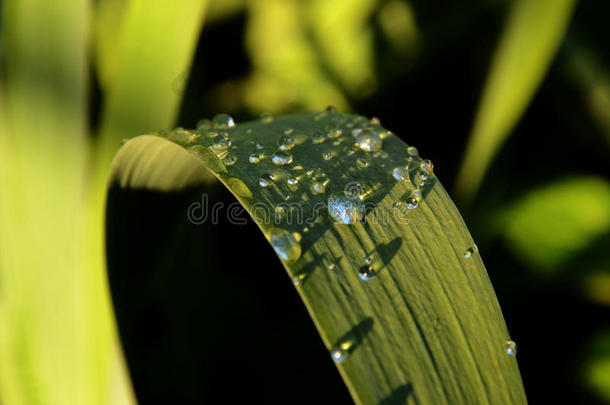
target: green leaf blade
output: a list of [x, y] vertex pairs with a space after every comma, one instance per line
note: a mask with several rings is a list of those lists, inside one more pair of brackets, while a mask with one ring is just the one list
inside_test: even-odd
[[[208, 137], [213, 130], [200, 130], [198, 136], [183, 142], [239, 199], [268, 238], [272, 230], [280, 228], [300, 234], [301, 255], [296, 261], [283, 262], [329, 351], [345, 344], [345, 360], [337, 365], [355, 401], [362, 404], [399, 403], [439, 404], [474, 403], [513, 404], [526, 402], [515, 358], [506, 354], [505, 343], [509, 338], [502, 315], [478, 252], [468, 259], [463, 255], [474, 243], [457, 210], [433, 174], [422, 188], [423, 197], [418, 208], [397, 213], [393, 204], [404, 200], [413, 190], [409, 183], [394, 180], [392, 169], [405, 163], [409, 157], [407, 146], [397, 137], [373, 123], [374, 128], [383, 134], [383, 150], [377, 154], [353, 148], [354, 139], [348, 126], [350, 122], [366, 122], [352, 115], [323, 113], [280, 117], [270, 123], [248, 122], [226, 130], [232, 146], [216, 156], [211, 150], [220, 137]], [[203, 166], [184, 151], [158, 137], [144, 136], [128, 142], [113, 161], [113, 183], [125, 187], [157, 187], [164, 190], [174, 180], [181, 179], [180, 188], [186, 180], [201, 181], [193, 168]], [[326, 203], [331, 194], [355, 187], [357, 182], [363, 186], [362, 198], [369, 208], [364, 222], [351, 225], [334, 223], [329, 218]], [[283, 166], [273, 165], [270, 156], [278, 150], [278, 139], [288, 130], [296, 145], [291, 151], [293, 163]], [[314, 131], [327, 131], [331, 125], [337, 125], [343, 132], [318, 144], [311, 141]], [[377, 276], [366, 283], [357, 274], [368, 256]], [[301, 220], [288, 221], [291, 206], [302, 214]], [[269, 173], [273, 179], [269, 186], [261, 187], [258, 180]], [[325, 182], [325, 193], [312, 192], [314, 182]], [[248, 162], [252, 153], [263, 154], [262, 160], [255, 164]], [[288, 187], [287, 177], [298, 177], [298, 187]], [[335, 156], [327, 160], [327, 152]], [[276, 209], [283, 204], [286, 211]]]

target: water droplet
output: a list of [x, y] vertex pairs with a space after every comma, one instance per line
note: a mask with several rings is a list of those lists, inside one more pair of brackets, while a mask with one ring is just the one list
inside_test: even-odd
[[370, 119], [370, 123], [373, 125], [380, 125], [380, 121], [379, 118], [375, 117], [373, 117]]
[[325, 193], [326, 187], [324, 183], [320, 182], [314, 182], [311, 187], [312, 193], [317, 194], [321, 194]]
[[228, 150], [231, 145], [231, 141], [224, 138], [219, 138], [219, 139], [215, 141], [211, 148], [214, 153], [218, 155], [222, 154]]
[[517, 346], [515, 342], [511, 340], [507, 340], [505, 344], [506, 353], [510, 356], [512, 356], [516, 354], [517, 352]]
[[378, 133], [372, 129], [368, 128], [358, 134], [356, 139], [356, 143], [360, 149], [366, 152], [377, 152], [381, 150], [382, 146], [382, 141]]
[[301, 285], [303, 280], [305, 279], [306, 275], [305, 273], [301, 273], [303, 274], [296, 275], [293, 277], [292, 278], [292, 282], [295, 287], [297, 287]]
[[278, 146], [280, 150], [289, 150], [293, 148], [294, 148], [295, 144], [294, 138], [292, 136], [284, 134], [285, 135], [281, 135], [278, 139]]
[[284, 134], [287, 135], [289, 135], [293, 133], [294, 132], [293, 128], [288, 128], [284, 130]]
[[394, 167], [392, 174], [395, 179], [399, 181], [406, 181], [408, 178], [408, 172], [406, 168], [404, 167], [396, 167], [395, 169]]
[[254, 154], [254, 153], [250, 155], [248, 161], [249, 159], [249, 163], [256, 164], [260, 162], [261, 158], [262, 157], [258, 154]]
[[355, 138], [357, 138], [364, 129], [365, 128], [359, 127], [352, 129], [352, 136]]
[[416, 209], [419, 205], [419, 200], [415, 197], [409, 197], [406, 201], [406, 206], [408, 210]]
[[334, 270], [336, 266], [335, 263], [331, 263], [328, 265], [328, 269], [330, 270]]
[[432, 171], [434, 166], [431, 160], [423, 160], [420, 164], [420, 170], [427, 173]]
[[393, 205], [393, 209], [396, 210], [400, 210], [402, 207], [402, 203], [399, 201], [397, 202]]
[[471, 248], [466, 249], [464, 253], [464, 258], [468, 259], [472, 257], [476, 250], [474, 247], [469, 247]]
[[295, 177], [289, 176], [286, 181], [289, 187], [290, 188], [295, 190], [298, 185], [299, 180]]
[[326, 139], [326, 137], [324, 133], [320, 131], [316, 131], [312, 136], [312, 141], [314, 144], [318, 144], [323, 143]]
[[347, 356], [347, 352], [346, 351], [341, 349], [342, 348], [335, 347], [337, 348], [333, 348], [330, 352], [331, 357], [335, 363], [341, 363], [345, 360]]
[[236, 157], [232, 156], [228, 156], [224, 158], [222, 162], [227, 166], [229, 166], [233, 165], [236, 161], [237, 160]]
[[322, 155], [323, 159], [327, 161], [333, 159], [334, 155], [332, 151], [327, 151]]
[[407, 149], [407, 153], [412, 156], [418, 156], [418, 150], [413, 146], [409, 146]]
[[262, 150], [264, 148], [263, 145], [259, 144], [261, 143], [256, 143], [255, 148], [258, 150]]
[[418, 175], [418, 178], [423, 182], [427, 181], [429, 177], [429, 175], [427, 171], [420, 171]]
[[369, 162], [368, 161], [364, 159], [358, 158], [356, 162], [359, 168], [363, 169], [369, 166]]
[[339, 128], [333, 125], [334, 126], [330, 126], [326, 131], [326, 137], [330, 139], [337, 138], [341, 136], [342, 134], [342, 130]]
[[231, 128], [235, 127], [235, 123], [233, 118], [227, 114], [217, 114], [212, 120], [212, 126], [220, 129]]
[[273, 183], [274, 179], [272, 175], [267, 173], [263, 174], [262, 174], [259, 179], [259, 185], [262, 187], [267, 187], [271, 185]]
[[285, 151], [276, 151], [272, 156], [271, 160], [273, 164], [278, 165], [286, 165], [292, 163], [293, 159], [292, 155], [289, 153]]
[[270, 239], [272, 246], [279, 257], [288, 262], [294, 262], [301, 256], [300, 234], [297, 232], [292, 233], [284, 229], [275, 228], [270, 231]]
[[373, 261], [372, 257], [370, 256], [366, 256], [363, 260], [364, 264], [369, 265], [371, 265]]
[[356, 196], [350, 195], [343, 191], [341, 192], [334, 193], [329, 197], [327, 206], [330, 217], [336, 222], [346, 224], [351, 224], [361, 222], [365, 213], [365, 207], [361, 200]]
[[260, 117], [262, 123], [266, 123], [267, 124], [273, 122], [274, 118], [272, 114], [267, 112], [263, 113], [262, 113]]
[[358, 273], [359, 277], [364, 281], [367, 282], [372, 280], [376, 277], [376, 273], [373, 267], [369, 265], [366, 265], [361, 267]]

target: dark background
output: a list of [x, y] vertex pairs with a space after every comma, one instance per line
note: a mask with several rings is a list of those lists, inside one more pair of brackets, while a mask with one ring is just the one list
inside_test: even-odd
[[[224, 222], [199, 226], [188, 223], [185, 213], [189, 204], [202, 198], [200, 189], [171, 194], [114, 189], [109, 193], [108, 242], [110, 280], [122, 340], [136, 394], [141, 403], [263, 403], [267, 404], [352, 403], [349, 394], [280, 262], [251, 220], [243, 227]], [[547, 75], [526, 112], [495, 159], [472, 206], [460, 207], [484, 260], [512, 337], [519, 345], [518, 360], [526, 392], [530, 403], [606, 403], [587, 378], [589, 360], [609, 355], [608, 344], [596, 344], [610, 327], [609, 305], [593, 300], [582, 292], [582, 278], [593, 266], [609, 272], [607, 254], [610, 239], [608, 232], [550, 275], [536, 270], [536, 265], [523, 260], [489, 227], [496, 214], [511, 201], [544, 184], [575, 175], [608, 176], [608, 136], [586, 102], [591, 86], [570, 68], [584, 49], [594, 56], [595, 71], [606, 78], [610, 46], [607, 21], [610, 9], [606, 2], [581, 1], [577, 7], [567, 35]], [[346, 97], [354, 112], [380, 118], [383, 125], [419, 149], [421, 154], [435, 163], [435, 173], [450, 192], [464, 151], [490, 61], [506, 17], [507, 3], [500, 1], [449, 2], [436, 0], [411, 2], [425, 45], [412, 63], [399, 64], [379, 33], [376, 42], [376, 90], [365, 97]], [[259, 113], [242, 104], [224, 106], [214, 101], [218, 86], [247, 76], [253, 68], [244, 44], [248, 14], [243, 10], [205, 25], [185, 90], [179, 125], [193, 128], [198, 120], [222, 111], [230, 113], [238, 122], [257, 118]], [[205, 192], [228, 205], [234, 199], [219, 186]], [[296, 103], [279, 112], [301, 111], [304, 107]]]

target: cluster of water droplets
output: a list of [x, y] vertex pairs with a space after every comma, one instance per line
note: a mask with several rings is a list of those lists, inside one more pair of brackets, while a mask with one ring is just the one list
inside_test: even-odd
[[[414, 210], [420, 206], [424, 189], [433, 176], [433, 162], [421, 158], [416, 148], [412, 146], [407, 147], [406, 155], [394, 153], [390, 148], [384, 151], [384, 140], [394, 134], [381, 128], [378, 119], [338, 114], [335, 108], [330, 107], [313, 116], [313, 121], [320, 123], [317, 129], [308, 133], [298, 128], [281, 128], [271, 113], [263, 113], [259, 123], [279, 131], [274, 143], [262, 143], [254, 127], [243, 130], [237, 128], [234, 119], [226, 114], [218, 114], [210, 120], [201, 120], [195, 130], [176, 129], [167, 135], [168, 139], [183, 145], [195, 156], [205, 161], [207, 166], [218, 173], [225, 173], [238, 162], [238, 154], [257, 180], [258, 187], [272, 200], [284, 201], [292, 198], [296, 201], [305, 202], [321, 198], [325, 201], [330, 221], [338, 224], [353, 225], [364, 221], [366, 215], [365, 202], [370, 190], [354, 179], [366, 179], [370, 167], [383, 167], [394, 181], [407, 184], [408, 193], [393, 204], [394, 210]], [[273, 211], [276, 225], [269, 230], [268, 238], [276, 254], [288, 264], [298, 261], [302, 253], [302, 234], [307, 235], [310, 229], [325, 221], [321, 215], [295, 232], [294, 227], [282, 223], [289, 217], [289, 209], [278, 204]], [[373, 256], [367, 254], [355, 273], [363, 283], [369, 283], [377, 277], [378, 273]], [[346, 340], [332, 347], [330, 351], [331, 358], [338, 363], [345, 361], [353, 347], [353, 342]], [[299, 148], [306, 144], [306, 155], [310, 155], [312, 147], [322, 157], [316, 167], [308, 167], [303, 163], [307, 159], [299, 159]], [[325, 171], [332, 167], [335, 171], [342, 166], [346, 167], [345, 176], [340, 178], [347, 184], [333, 184]], [[233, 176], [228, 182], [232, 189], [241, 195], [251, 195], [250, 189], [240, 180]], [[507, 355], [514, 356], [518, 350], [514, 341], [508, 339], [503, 346]], [[298, 287], [302, 286], [308, 273], [295, 273], [291, 282]], [[471, 259], [478, 251], [474, 245], [465, 249], [463, 255], [464, 259]], [[334, 271], [338, 266], [333, 262], [326, 265], [328, 271]]]

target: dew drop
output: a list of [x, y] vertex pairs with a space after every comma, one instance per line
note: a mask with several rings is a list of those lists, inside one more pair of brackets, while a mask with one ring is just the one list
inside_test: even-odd
[[202, 119], [197, 122], [197, 130], [205, 130], [209, 129], [211, 125], [211, 121], [208, 119]]
[[270, 239], [272, 246], [279, 257], [284, 260], [290, 262], [296, 261], [301, 256], [300, 234], [297, 232], [292, 233], [284, 229], [275, 228], [270, 231]]
[[292, 278], [292, 282], [295, 287], [297, 287], [301, 285], [307, 274], [303, 273], [302, 274], [296, 275], [293, 277]]
[[415, 197], [409, 197], [406, 201], [406, 206], [408, 210], [416, 209], [419, 205], [419, 200]]
[[248, 161], [250, 162], [248, 163], [256, 164], [260, 162], [261, 158], [259, 154], [256, 154], [254, 153], [250, 155]]
[[429, 179], [429, 175], [427, 171], [420, 171], [418, 175], [419, 180], [421, 180], [423, 182], [427, 181]]
[[333, 159], [334, 155], [332, 151], [327, 151], [329, 152], [325, 152], [322, 156], [324, 160], [328, 161]]
[[347, 355], [346, 351], [341, 349], [342, 348], [335, 347], [337, 348], [333, 348], [330, 352], [331, 357], [335, 363], [341, 363], [346, 360]]
[[398, 201], [399, 202], [397, 202], [393, 205], [393, 209], [396, 210], [400, 210], [402, 207], [402, 203]]
[[369, 265], [366, 265], [361, 267], [358, 273], [359, 277], [364, 281], [367, 282], [372, 280], [376, 277], [376, 273], [373, 267]]
[[356, 162], [358, 167], [362, 169], [366, 168], [369, 166], [369, 162], [368, 161], [364, 159], [358, 158]]
[[510, 340], [508, 340], [505, 342], [505, 346], [506, 352], [509, 356], [514, 356], [517, 352], [517, 345], [514, 341]]
[[284, 130], [284, 134], [287, 135], [289, 135], [293, 133], [294, 132], [293, 128], [288, 128]]
[[420, 164], [420, 168], [422, 171], [427, 173], [432, 171], [434, 166], [431, 160], [423, 160]]
[[381, 150], [382, 146], [382, 141], [378, 133], [372, 129], [368, 128], [358, 134], [356, 139], [356, 143], [360, 149], [366, 152], [377, 152]]
[[292, 155], [289, 153], [285, 151], [276, 151], [272, 156], [271, 160], [273, 164], [278, 165], [286, 165], [292, 163], [293, 159]]
[[353, 224], [362, 221], [365, 211], [364, 203], [356, 196], [348, 194], [344, 191], [341, 192], [334, 193], [329, 197], [327, 206], [330, 217], [336, 222], [346, 224]]
[[413, 146], [409, 146], [407, 149], [407, 153], [411, 156], [418, 156], [418, 149]]
[[278, 139], [278, 146], [280, 150], [289, 150], [294, 148], [295, 144], [294, 138], [290, 135], [283, 134], [285, 135], [281, 135]]
[[231, 141], [227, 139], [223, 138], [219, 138], [212, 146], [212, 150], [216, 155], [221, 154], [227, 151], [231, 145]]
[[262, 113], [260, 117], [262, 123], [266, 123], [267, 124], [273, 122], [274, 118], [272, 114], [267, 112], [263, 113]]
[[342, 130], [339, 128], [335, 126], [332, 126], [328, 128], [326, 132], [326, 137], [330, 139], [337, 138], [341, 136], [342, 134]]
[[256, 143], [255, 148], [258, 150], [262, 150], [264, 148], [263, 145], [259, 144], [261, 143]]
[[288, 177], [286, 181], [287, 181], [288, 186], [292, 187], [290, 188], [298, 186], [298, 182], [299, 182], [297, 178], [295, 177], [289, 176], [291, 177]]
[[212, 120], [212, 126], [215, 128], [223, 129], [236, 127], [235, 126], [235, 122], [233, 118], [229, 115], [227, 114], [219, 114], [215, 116], [214, 116]]
[[371, 265], [373, 260], [371, 256], [366, 256], [363, 260], [364, 264], [369, 265]]
[[331, 263], [328, 265], [328, 269], [330, 270], [334, 270], [336, 266], [335, 263]]
[[469, 247], [471, 248], [466, 249], [463, 256], [464, 256], [464, 258], [468, 259], [472, 257], [476, 250], [474, 247]]
[[326, 189], [326, 187], [324, 183], [320, 182], [314, 182], [311, 187], [312, 193], [317, 194], [321, 194], [325, 193]]
[[233, 156], [228, 156], [224, 158], [222, 162], [226, 165], [224, 166], [229, 166], [233, 165], [236, 161], [237, 159]]
[[267, 187], [271, 185], [273, 183], [274, 179], [272, 175], [267, 173], [264, 174], [259, 177], [259, 185], [262, 187]]
[[393, 169], [392, 174], [395, 179], [399, 181], [406, 181], [408, 178], [408, 172], [406, 168], [404, 167], [397, 167]]
[[318, 144], [323, 143], [326, 139], [326, 137], [324, 133], [320, 131], [316, 131], [312, 136], [312, 141], [314, 144]]

